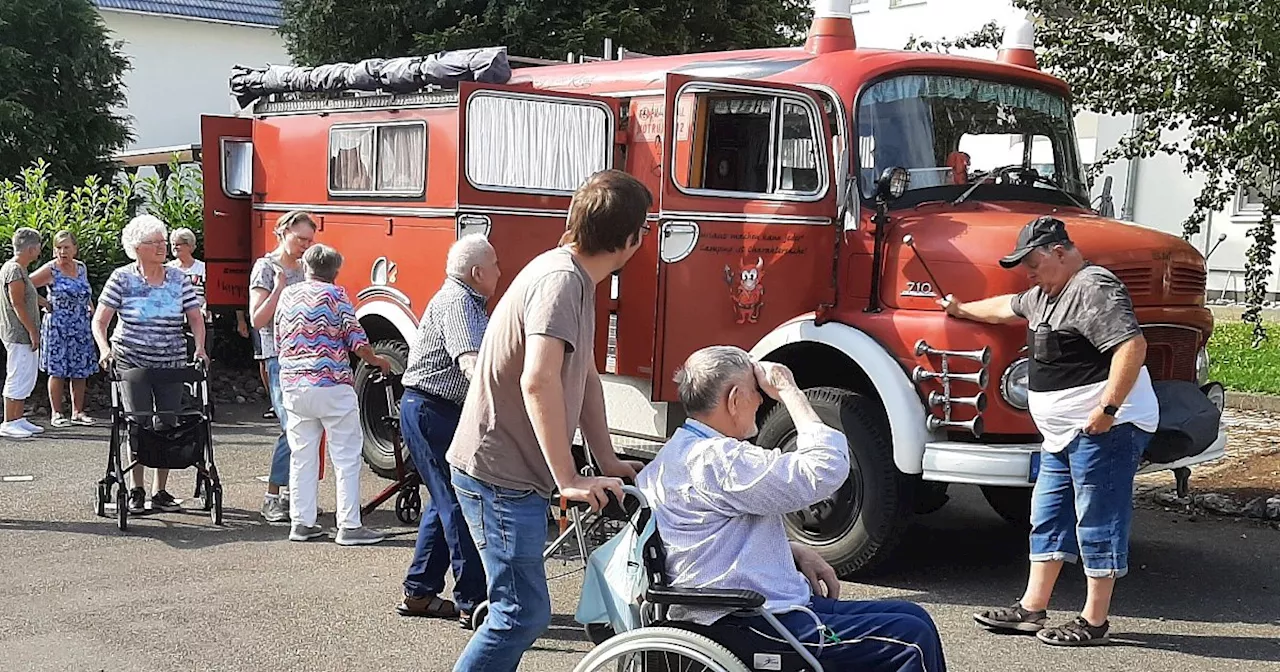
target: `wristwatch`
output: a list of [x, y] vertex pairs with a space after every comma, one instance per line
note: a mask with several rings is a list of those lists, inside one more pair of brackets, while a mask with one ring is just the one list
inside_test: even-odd
[[1108, 416], [1114, 417], [1117, 413], [1119, 409], [1116, 405], [1107, 405], [1103, 407], [1103, 413]]

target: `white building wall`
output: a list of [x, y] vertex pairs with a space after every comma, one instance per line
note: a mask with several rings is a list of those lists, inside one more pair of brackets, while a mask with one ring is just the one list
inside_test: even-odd
[[151, 148], [200, 142], [200, 114], [234, 114], [237, 108], [229, 92], [228, 81], [234, 64], [256, 66], [291, 63], [282, 39], [273, 28], [228, 24], [106, 10], [100, 12], [114, 39], [125, 41], [122, 49], [133, 69], [125, 74], [128, 100], [126, 113], [131, 116], [135, 139], [128, 149]]
[[[1016, 15], [1010, 0], [866, 0], [853, 6], [853, 22], [859, 47], [902, 49], [913, 36], [926, 39], [953, 38], [967, 34], [994, 20], [1003, 25]], [[1180, 236], [1183, 222], [1193, 209], [1193, 202], [1205, 181], [1204, 175], [1186, 175], [1178, 158], [1163, 155], [1135, 162], [1130, 195], [1130, 163], [1123, 160], [1112, 163], [1094, 182], [1093, 197], [1100, 196], [1106, 176], [1113, 177], [1112, 194], [1117, 217]], [[1216, 300], [1226, 288], [1226, 299], [1233, 299], [1233, 292], [1242, 292], [1246, 254], [1252, 242], [1247, 233], [1257, 220], [1256, 215], [1236, 212], [1234, 204], [1212, 215], [1210, 223], [1191, 241], [1203, 254], [1209, 251], [1223, 232], [1227, 237], [1209, 259], [1209, 299]], [[1076, 124], [1083, 162], [1093, 163], [1131, 129], [1132, 117], [1077, 113]], [[1276, 256], [1268, 291], [1280, 294], [1280, 255]], [[995, 50], [979, 49], [952, 53], [987, 59], [995, 58]]]

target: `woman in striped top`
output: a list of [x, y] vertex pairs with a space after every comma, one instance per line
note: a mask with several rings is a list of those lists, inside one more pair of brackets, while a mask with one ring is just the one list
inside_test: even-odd
[[[136, 261], [116, 269], [104, 285], [92, 325], [103, 368], [114, 366], [121, 372], [134, 368], [153, 369], [180, 368], [186, 364], [187, 350], [183, 327], [187, 321], [196, 340], [194, 356], [207, 363], [204, 345], [205, 326], [196, 291], [180, 269], [166, 267], [167, 233], [165, 223], [152, 215], [142, 215], [132, 219], [122, 232], [122, 243], [127, 256]], [[158, 413], [155, 422], [160, 425], [172, 425], [177, 421], [172, 413], [181, 409], [183, 400], [182, 383], [152, 384], [148, 382], [130, 382], [123, 386], [122, 402], [127, 413], [154, 411]], [[180, 509], [177, 502], [165, 489], [169, 470], [157, 469], [151, 499], [153, 510], [174, 511]], [[146, 509], [142, 467], [135, 467], [129, 475], [133, 486], [127, 500], [130, 512], [139, 513]], [[115, 316], [119, 319], [114, 333], [108, 338], [108, 327]], [[136, 449], [131, 440], [130, 450], [136, 455]]]
[[384, 535], [361, 526], [359, 507], [359, 476], [363, 437], [349, 354], [354, 353], [367, 363], [388, 373], [390, 362], [374, 353], [345, 290], [334, 284], [343, 257], [331, 247], [315, 243], [302, 257], [306, 280], [288, 287], [281, 292], [274, 315], [283, 403], [287, 418], [286, 431], [290, 448], [290, 540], [305, 541], [327, 536], [316, 522], [316, 492], [318, 488], [319, 446], [323, 434], [336, 475], [337, 499], [337, 544], [362, 545], [381, 542]]

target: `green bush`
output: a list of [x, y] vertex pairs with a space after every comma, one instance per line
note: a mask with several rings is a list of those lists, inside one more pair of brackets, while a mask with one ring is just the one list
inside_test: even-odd
[[1241, 322], [1220, 322], [1215, 325], [1214, 332], [1208, 344], [1208, 350], [1211, 362], [1210, 378], [1222, 383], [1228, 390], [1268, 394], [1280, 394], [1280, 343], [1274, 335], [1280, 334], [1280, 323], [1264, 324], [1272, 337], [1253, 348], [1253, 325]]
[[86, 264], [92, 286], [99, 290], [112, 270], [128, 261], [120, 242], [122, 230], [134, 213], [133, 201], [136, 191], [134, 181], [108, 182], [92, 175], [70, 191], [52, 188], [47, 164], [42, 160], [23, 170], [17, 180], [0, 180], [0, 255], [7, 259], [12, 253], [10, 244], [15, 229], [29, 227], [41, 232], [45, 245], [39, 264], [52, 258], [52, 236], [61, 230], [71, 230], [78, 242], [78, 258]]
[[176, 157], [169, 162], [167, 176], [154, 175], [142, 178], [130, 178], [137, 192], [141, 197], [147, 211], [163, 220], [170, 231], [183, 227], [191, 229], [196, 235], [198, 243], [195, 252], [196, 258], [203, 258], [203, 182], [201, 169], [196, 164], [178, 164]]

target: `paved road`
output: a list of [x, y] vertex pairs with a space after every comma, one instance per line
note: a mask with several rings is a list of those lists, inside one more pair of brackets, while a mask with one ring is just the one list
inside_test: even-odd
[[[229, 506], [226, 528], [217, 529], [202, 514], [182, 513], [135, 519], [126, 535], [90, 512], [94, 481], [100, 477], [106, 448], [104, 428], [64, 429], [42, 440], [0, 442], [0, 476], [32, 476], [35, 480], [0, 483], [0, 670], [112, 671], [221, 670], [277, 672], [283, 670], [449, 670], [468, 634], [447, 622], [402, 619], [393, 612], [414, 532], [398, 524], [389, 511], [374, 512], [367, 521], [396, 533], [383, 546], [349, 549], [330, 544], [293, 544], [285, 540], [286, 528], [265, 525], [256, 517], [269, 450], [269, 427], [248, 409], [227, 409], [216, 435]], [[925, 604], [940, 623], [952, 670], [1029, 670], [1256, 671], [1280, 669], [1280, 531], [1247, 524], [1189, 519], [1184, 515], [1150, 509], [1137, 513], [1132, 576], [1124, 580], [1116, 607], [1115, 646], [1090, 650], [1054, 650], [1026, 637], [998, 636], [975, 630], [968, 613], [981, 606], [1007, 603], [1019, 594], [1024, 578], [1024, 538], [1000, 523], [973, 491], [961, 488], [943, 511], [922, 519], [910, 532], [901, 557], [890, 570], [864, 584], [845, 583], [844, 596], [908, 598]], [[552, 580], [557, 615], [553, 630], [525, 657], [524, 670], [568, 671], [589, 647], [571, 619], [581, 573]], [[1073, 572], [1061, 587], [1055, 616], [1068, 617], [1083, 598], [1083, 580]], [[332, 481], [325, 481], [321, 504], [333, 511]], [[548, 574], [556, 576], [574, 568], [552, 560]], [[177, 494], [190, 494], [191, 476], [182, 474]], [[384, 483], [370, 476], [363, 484], [368, 495]]]

